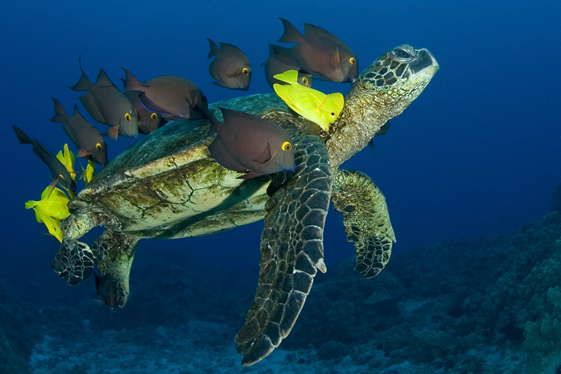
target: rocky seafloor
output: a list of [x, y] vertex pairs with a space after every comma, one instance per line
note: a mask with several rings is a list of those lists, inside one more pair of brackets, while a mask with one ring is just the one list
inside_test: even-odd
[[86, 300], [78, 304], [52, 303], [41, 307], [26, 304], [6, 286], [0, 286], [0, 373], [222, 373], [372, 373], [391, 374], [426, 373], [502, 373], [561, 374], [561, 185], [554, 192], [551, 212], [538, 222], [526, 224], [510, 234], [488, 233], [475, 240], [448, 240], [403, 253], [395, 253], [387, 267], [377, 278], [366, 280], [354, 271], [352, 259], [318, 276], [301, 315], [290, 336], [265, 360], [249, 368], [242, 368], [232, 340], [243, 323], [244, 314], [253, 297], [256, 274], [243, 274], [232, 268], [204, 277], [194, 269], [167, 263], [157, 257], [135, 265], [131, 288], [135, 290], [125, 308], [113, 313]]

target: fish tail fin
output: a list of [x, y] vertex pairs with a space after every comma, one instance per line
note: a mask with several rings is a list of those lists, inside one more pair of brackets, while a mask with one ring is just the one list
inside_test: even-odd
[[121, 68], [125, 71], [126, 79], [122, 82], [124, 82], [124, 92], [134, 91], [138, 91], [140, 87], [143, 87], [144, 85], [138, 81], [138, 80], [131, 72], [124, 68]]
[[76, 91], [88, 91], [92, 85], [91, 81], [89, 79], [86, 75], [81, 65], [81, 55], [79, 58], [79, 64], [81, 72], [81, 76], [77, 83], [73, 86], [69, 87], [73, 90]]
[[216, 56], [218, 51], [220, 50], [216, 43], [211, 40], [212, 39], [207, 38], [208, 42], [209, 40], [210, 50], [207, 59], [212, 58], [210, 57]]
[[284, 32], [280, 39], [279, 38], [278, 42], [287, 43], [301, 43], [304, 39], [304, 37], [290, 22], [283, 18], [279, 18], [283, 22], [284, 28]]
[[52, 98], [54, 105], [55, 115], [49, 120], [52, 122], [58, 123], [62, 122], [66, 122], [70, 119], [68, 115], [61, 104], [57, 99], [53, 98]]
[[298, 71], [296, 70], [288, 70], [283, 73], [274, 75], [273, 77], [278, 80], [283, 82], [292, 84], [296, 84], [298, 79]]
[[12, 126], [21, 145], [22, 144], [29, 144], [34, 145], [34, 141], [22, 130], [16, 126]]

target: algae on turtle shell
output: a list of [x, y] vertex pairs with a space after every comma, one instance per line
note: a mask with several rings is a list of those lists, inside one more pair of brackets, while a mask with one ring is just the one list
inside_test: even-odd
[[[207, 137], [209, 126], [207, 120], [170, 122], [126, 150], [101, 171], [68, 205], [71, 215], [63, 223], [64, 241], [52, 265], [53, 269], [70, 284], [86, 280], [97, 264], [102, 278], [111, 281], [115, 300], [110, 306], [124, 307], [129, 293], [129, 276], [138, 241], [143, 238], [176, 238], [207, 235], [264, 219], [265, 225], [261, 238], [261, 260], [257, 291], [243, 327], [236, 337], [237, 351], [244, 356], [242, 364], [246, 366], [256, 363], [273, 351], [290, 332], [305, 302], [317, 270], [326, 271], [323, 252], [323, 231], [330, 200], [342, 215], [348, 240], [354, 242], [357, 250], [357, 270], [368, 278], [379, 273], [389, 260], [395, 238], [384, 197], [368, 176], [356, 171], [338, 169], [341, 164], [366, 146], [386, 121], [400, 114], [422, 92], [438, 69], [438, 63], [427, 50], [403, 45], [388, 51], [361, 73], [346, 96], [345, 107], [327, 133], [293, 112], [275, 94], [260, 94], [228, 100], [209, 106], [216, 116], [221, 117], [218, 106], [258, 115], [286, 129], [293, 139], [296, 167], [293, 172], [285, 172], [244, 181], [237, 178], [240, 173], [223, 168], [212, 159], [207, 148], [214, 137]], [[99, 224], [107, 229], [95, 242], [92, 248], [76, 240]]]

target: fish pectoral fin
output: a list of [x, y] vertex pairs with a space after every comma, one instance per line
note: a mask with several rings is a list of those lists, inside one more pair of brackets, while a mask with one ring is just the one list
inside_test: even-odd
[[265, 164], [269, 162], [273, 157], [272, 153], [271, 152], [269, 143], [267, 142], [266, 146], [264, 150], [258, 157], [253, 160], [254, 161], [261, 164]]
[[322, 102], [316, 107], [312, 109], [316, 112], [319, 113], [327, 101], [329, 96], [327, 95], [326, 95]]
[[81, 157], [86, 158], [86, 157], [91, 155], [91, 152], [87, 151], [83, 149], [80, 149], [77, 155], [79, 157]]
[[118, 140], [119, 128], [118, 126], [112, 126], [104, 133], [100, 135], [102, 135], [111, 137], [116, 141]]
[[338, 47], [335, 47], [330, 59], [330, 65], [335, 68], [335, 67], [339, 67], [341, 65], [341, 61], [340, 54]]

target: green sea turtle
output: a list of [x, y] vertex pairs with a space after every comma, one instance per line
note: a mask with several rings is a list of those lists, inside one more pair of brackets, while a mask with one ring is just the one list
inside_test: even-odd
[[[400, 114], [422, 92], [438, 69], [438, 63], [427, 50], [401, 45], [382, 55], [355, 80], [346, 96], [344, 109], [327, 132], [291, 111], [279, 97], [272, 93], [249, 96], [223, 101], [209, 107], [222, 120], [218, 106], [262, 116], [286, 129], [293, 139], [296, 170], [247, 180], [239, 179], [240, 173], [222, 168], [210, 155], [207, 148], [214, 138], [208, 135], [209, 125], [207, 120], [171, 122], [142, 139], [109, 163], [68, 205], [71, 215], [61, 224], [65, 239], [51, 267], [70, 284], [76, 284], [92, 275], [94, 263], [99, 268], [102, 296], [110, 307], [124, 307], [129, 291], [129, 275], [138, 241], [143, 238], [165, 239], [207, 235], [264, 219], [258, 287], [243, 327], [236, 337], [237, 351], [244, 356], [242, 365], [252, 365], [267, 356], [290, 332], [305, 302], [317, 270], [326, 271], [323, 255], [323, 230], [330, 200], [343, 217], [348, 240], [355, 243], [357, 254], [356, 270], [368, 278], [377, 275], [388, 262], [395, 239], [384, 197], [368, 176], [360, 172], [340, 169], [340, 164], [365, 147], [387, 120]], [[91, 247], [76, 240], [98, 224], [107, 228]]]

